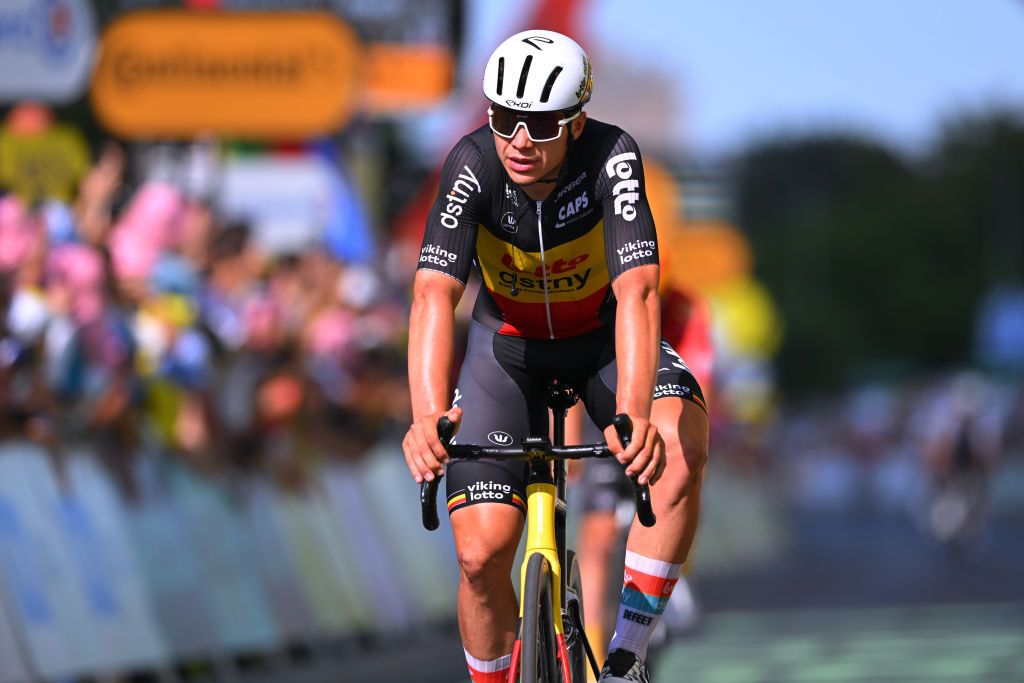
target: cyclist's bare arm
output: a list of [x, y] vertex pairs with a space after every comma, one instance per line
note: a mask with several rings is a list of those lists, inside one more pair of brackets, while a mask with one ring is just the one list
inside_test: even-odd
[[[612, 284], [617, 303], [615, 330], [618, 384], [616, 399], [616, 412], [628, 414], [633, 424], [633, 442], [617, 458], [624, 464], [628, 464], [626, 472], [629, 476], [639, 475], [640, 484], [653, 483], [659, 478], [664, 467], [664, 445], [656, 428], [650, 421], [660, 339], [660, 303], [658, 291], [660, 269], [657, 265], [645, 265], [628, 270], [617, 277]], [[613, 427], [605, 429], [606, 440], [612, 446], [621, 445]]]
[[457, 425], [461, 417], [461, 409], [450, 407], [450, 379], [453, 361], [455, 310], [465, 288], [461, 282], [443, 273], [421, 269], [415, 276], [409, 327], [408, 362], [413, 421], [403, 441], [403, 449], [407, 464], [416, 483], [429, 480], [443, 473], [447, 455], [437, 435], [437, 419], [445, 414]]

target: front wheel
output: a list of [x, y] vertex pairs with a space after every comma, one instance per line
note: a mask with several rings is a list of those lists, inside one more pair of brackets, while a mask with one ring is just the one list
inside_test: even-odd
[[527, 567], [523, 598], [523, 616], [520, 635], [521, 644], [520, 683], [554, 683], [558, 682], [557, 651], [552, 610], [550, 565], [545, 557], [539, 554], [532, 554], [529, 559]]

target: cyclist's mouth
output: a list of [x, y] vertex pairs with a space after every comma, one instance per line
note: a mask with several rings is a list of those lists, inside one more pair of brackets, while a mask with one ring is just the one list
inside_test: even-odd
[[521, 173], [527, 173], [534, 169], [537, 161], [528, 159], [516, 157], [509, 157], [508, 159], [510, 167], [515, 171]]

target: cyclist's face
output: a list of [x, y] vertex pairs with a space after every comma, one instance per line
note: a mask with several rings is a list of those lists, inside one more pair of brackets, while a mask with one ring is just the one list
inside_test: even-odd
[[[529, 138], [525, 126], [519, 126], [510, 140], [492, 132], [499, 158], [510, 177], [517, 184], [524, 185], [528, 195], [535, 199], [543, 198], [556, 187], [552, 184], [532, 185], [541, 179], [553, 177], [564, 160], [567, 152], [567, 133], [577, 137], [581, 134], [586, 117], [584, 112], [578, 117], [565, 126], [559, 137], [554, 140], [543, 142], [535, 142]], [[534, 196], [535, 192], [543, 196]]]

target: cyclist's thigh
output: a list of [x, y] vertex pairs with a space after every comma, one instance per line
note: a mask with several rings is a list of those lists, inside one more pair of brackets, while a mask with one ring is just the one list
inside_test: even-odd
[[[706, 404], [699, 384], [683, 360], [667, 341], [661, 340], [658, 366], [653, 397], [653, 400], [666, 399], [690, 401], [706, 413]], [[603, 429], [610, 423], [615, 411], [615, 396], [617, 385], [617, 370], [614, 358], [588, 380], [584, 388], [583, 397], [589, 414], [596, 425]]]
[[[456, 439], [457, 443], [505, 446], [515, 445], [530, 434], [531, 424], [546, 418], [544, 404], [531, 398], [532, 384], [516, 358], [515, 347], [517, 340], [506, 338], [474, 321], [471, 325], [468, 345], [457, 386], [454, 404], [463, 408], [464, 414]], [[461, 509], [484, 503], [495, 503], [513, 506], [525, 513], [525, 489], [527, 465], [520, 461], [499, 462], [491, 461], [455, 461], [449, 466], [446, 475], [446, 490], [449, 514]]]

